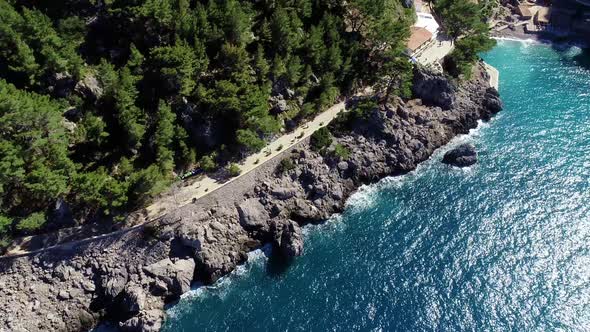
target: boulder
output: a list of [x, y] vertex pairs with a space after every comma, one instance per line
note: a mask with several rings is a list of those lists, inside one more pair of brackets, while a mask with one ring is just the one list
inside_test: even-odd
[[290, 99], [294, 97], [295, 95], [295, 91], [291, 89], [287, 88], [286, 90], [285, 88], [285, 93], [287, 97], [288, 98]]
[[144, 307], [146, 296], [144, 291], [142, 287], [138, 285], [133, 284], [126, 286], [122, 303], [126, 312], [131, 313], [136, 313], [144, 309]]
[[88, 280], [82, 280], [80, 283], [80, 287], [85, 291], [91, 293], [95, 291], [96, 289], [96, 288], [95, 284]]
[[299, 198], [295, 200], [294, 205], [291, 210], [291, 216], [296, 220], [304, 223], [315, 222], [321, 220], [323, 215], [319, 209], [306, 199]]
[[147, 310], [142, 312], [137, 316], [133, 317], [124, 322], [119, 323], [119, 327], [124, 331], [129, 332], [158, 332], [161, 327], [163, 319], [163, 312], [159, 310]]
[[303, 240], [301, 228], [294, 220], [282, 220], [273, 222], [272, 231], [275, 247], [278, 248], [281, 255], [287, 258], [293, 258], [301, 255], [303, 251]]
[[455, 97], [457, 89], [444, 75], [432, 72], [424, 68], [416, 68], [414, 71], [414, 76], [412, 90], [414, 97], [419, 98], [426, 104], [430, 105], [439, 106], [446, 110], [451, 109], [455, 104]]
[[71, 296], [69, 292], [65, 290], [61, 290], [60, 292], [59, 290], [58, 296], [57, 296], [59, 300], [67, 300], [71, 298]]
[[113, 299], [123, 291], [127, 282], [128, 278], [128, 273], [126, 269], [108, 269], [105, 274], [102, 275], [100, 279], [100, 284], [104, 295], [108, 298]]
[[444, 155], [442, 162], [454, 166], [461, 167], [465, 167], [473, 165], [477, 162], [477, 153], [474, 144], [463, 144], [449, 151]]
[[150, 276], [164, 282], [168, 294], [174, 296], [179, 296], [184, 293], [189, 291], [193, 279], [195, 267], [195, 262], [191, 259], [180, 259], [173, 263], [169, 258], [167, 258], [143, 268], [145, 273]]
[[345, 171], [349, 169], [349, 165], [347, 161], [341, 161], [337, 164], [337, 168], [341, 171]]
[[484, 99], [483, 104], [488, 110], [494, 114], [497, 113], [503, 109], [503, 104], [500, 98], [498, 92], [494, 89], [496, 88], [489, 88], [484, 96]]
[[287, 103], [284, 99], [282, 99], [277, 102], [276, 108], [280, 113], [285, 112], [289, 109]]
[[294, 197], [298, 194], [297, 188], [291, 187], [280, 187], [282, 188], [273, 189], [271, 192], [272, 195], [280, 200], [286, 200], [290, 198]]
[[287, 102], [282, 94], [279, 94], [279, 95], [271, 97], [270, 102], [272, 106], [272, 110], [273, 114], [279, 114], [288, 111], [289, 109]]
[[76, 83], [75, 88], [76, 92], [93, 100], [99, 99], [103, 94], [103, 90], [99, 83], [97, 79], [94, 75], [87, 75], [81, 80]]
[[181, 243], [185, 246], [194, 249], [195, 251], [199, 251], [202, 249], [202, 245], [204, 241], [203, 236], [196, 232], [186, 231], [181, 231], [177, 236], [177, 238], [179, 238]]
[[213, 283], [221, 277], [234, 270], [237, 265], [247, 259], [247, 254], [242, 251], [238, 251], [229, 254], [215, 250], [211, 250], [207, 248], [202, 251], [197, 253], [195, 257], [198, 266], [197, 271], [200, 273], [201, 279], [207, 283]]
[[240, 204], [237, 208], [239, 215], [240, 224], [247, 230], [255, 230], [266, 229], [268, 225], [267, 221], [269, 217], [263, 205], [259, 201], [258, 199], [252, 198], [246, 200]]
[[173, 278], [174, 284], [179, 288], [180, 294], [188, 292], [192, 283], [195, 269], [195, 264], [194, 260], [190, 259], [182, 259], [174, 262], [174, 268], [177, 274]]

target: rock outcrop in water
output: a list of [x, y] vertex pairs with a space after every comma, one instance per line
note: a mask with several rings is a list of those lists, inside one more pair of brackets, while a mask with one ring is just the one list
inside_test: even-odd
[[465, 143], [447, 152], [444, 156], [442, 162], [453, 166], [462, 167], [467, 167], [477, 163], [477, 154], [476, 149], [474, 145], [469, 143]]
[[[281, 157], [290, 158], [295, 167], [281, 173], [277, 167], [282, 159], [275, 159], [193, 204], [186, 205], [152, 223], [105, 237], [79, 242], [27, 257], [0, 259], [0, 331], [86, 331], [102, 319], [118, 323], [126, 331], [157, 331], [160, 327], [164, 316], [162, 308], [188, 290], [192, 282], [211, 283], [230, 272], [247, 258], [247, 252], [269, 242], [286, 258], [301, 255], [303, 248], [301, 226], [308, 223], [319, 223], [344, 208], [345, 201], [358, 186], [377, 181], [385, 176], [403, 174], [413, 169], [456, 135], [465, 134], [481, 119], [488, 119], [499, 110], [501, 104], [496, 93], [488, 88], [487, 76], [480, 65], [472, 80], [452, 89], [448, 88], [445, 78], [428, 72], [417, 76], [416, 87], [440, 86], [439, 92], [452, 95], [432, 96], [426, 106], [419, 99], [406, 102], [399, 100], [370, 112], [367, 117], [351, 123], [351, 130], [338, 133], [334, 139], [351, 153], [345, 160], [329, 155], [323, 156], [302, 144]], [[425, 88], [414, 91], [426, 99]]]

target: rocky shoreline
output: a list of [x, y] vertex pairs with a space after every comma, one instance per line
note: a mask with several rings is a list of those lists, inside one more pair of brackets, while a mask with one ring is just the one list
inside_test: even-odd
[[529, 33], [525, 32], [523, 28], [520, 27], [513, 30], [508, 28], [501, 31], [493, 31], [491, 34], [492, 38], [512, 40], [529, 41], [548, 44], [569, 44], [579, 46], [585, 48], [590, 47], [589, 41], [566, 34], [557, 34], [549, 32]]
[[496, 90], [489, 87], [489, 77], [481, 63], [476, 68], [472, 79], [457, 86], [443, 76], [420, 70], [415, 72], [414, 93], [415, 99], [405, 102], [399, 99], [367, 113], [365, 117], [352, 121], [347, 131], [341, 131], [333, 140], [351, 152], [346, 159], [317, 153], [303, 143], [233, 183], [195, 202], [170, 213], [157, 222], [131, 231], [46, 252], [29, 257], [0, 258], [0, 331], [85, 331], [105, 320], [116, 322], [126, 331], [158, 331], [164, 318], [163, 306], [176, 300], [195, 283], [211, 283], [230, 272], [247, 258], [247, 252], [271, 242], [276, 252], [287, 258], [299, 255], [303, 249], [301, 226], [310, 223], [318, 223], [343, 210], [347, 198], [361, 185], [375, 182], [386, 176], [403, 174], [410, 171], [457, 135], [468, 133], [481, 119], [488, 120], [503, 107]]

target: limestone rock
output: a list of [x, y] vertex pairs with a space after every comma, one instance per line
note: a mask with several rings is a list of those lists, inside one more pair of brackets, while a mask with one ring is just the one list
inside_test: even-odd
[[463, 144], [447, 152], [444, 156], [442, 161], [443, 163], [459, 167], [465, 167], [473, 165], [477, 162], [477, 154], [475, 145], [466, 143], [468, 144]]
[[124, 331], [129, 332], [158, 332], [162, 326], [163, 316], [163, 312], [159, 310], [147, 310], [142, 312], [137, 316], [129, 319], [119, 324], [120, 328]]
[[275, 245], [283, 256], [287, 258], [291, 258], [302, 255], [303, 250], [303, 242], [301, 228], [294, 220], [281, 220], [273, 223], [272, 231]]
[[437, 106], [447, 110], [452, 108], [455, 104], [455, 96], [457, 88], [453, 84], [453, 83], [441, 74], [438, 74], [431, 72], [424, 68], [419, 68], [414, 70], [414, 75], [412, 91], [415, 97], [421, 99], [425, 103]]
[[258, 199], [252, 198], [240, 203], [237, 208], [239, 213], [240, 223], [246, 230], [255, 230], [266, 229], [268, 226], [267, 221], [269, 217], [263, 205], [259, 201]]
[[94, 75], [86, 75], [83, 79], [76, 83], [75, 87], [75, 91], [81, 94], [94, 100], [99, 99], [103, 94], [103, 89], [100, 85], [97, 79]]
[[166, 286], [166, 291], [173, 296], [179, 296], [184, 293], [189, 291], [194, 276], [195, 262], [191, 259], [180, 259], [175, 262], [167, 258], [153, 264], [143, 268], [143, 269], [146, 274], [164, 282]]

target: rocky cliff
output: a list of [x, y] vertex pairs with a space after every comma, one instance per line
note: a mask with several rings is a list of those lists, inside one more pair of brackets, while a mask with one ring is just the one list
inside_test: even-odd
[[[367, 115], [352, 122], [349, 129], [336, 135], [335, 141], [351, 152], [346, 159], [312, 151], [307, 144], [302, 144], [225, 187], [192, 204], [182, 207], [154, 223], [110, 236], [81, 242], [33, 256], [0, 260], [0, 331], [76, 331], [87, 330], [103, 319], [114, 321], [127, 331], [158, 331], [164, 318], [163, 305], [177, 299], [195, 282], [211, 283], [231, 271], [246, 259], [247, 252], [266, 243], [273, 243], [276, 253], [286, 257], [293, 257], [303, 253], [301, 226], [322, 221], [344, 208], [347, 197], [362, 184], [374, 182], [386, 176], [403, 174], [413, 169], [456, 135], [467, 133], [481, 119], [488, 119], [502, 108], [496, 91], [488, 86], [488, 77], [482, 66], [478, 66], [472, 80], [456, 86], [441, 76], [421, 71], [416, 76], [414, 93], [419, 99], [408, 101], [397, 100], [369, 111]], [[289, 167], [279, 167], [283, 158], [290, 159]]]

